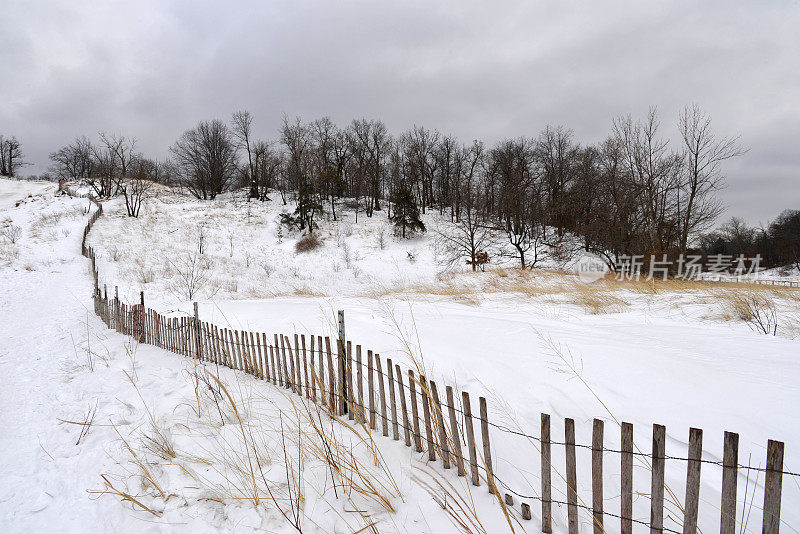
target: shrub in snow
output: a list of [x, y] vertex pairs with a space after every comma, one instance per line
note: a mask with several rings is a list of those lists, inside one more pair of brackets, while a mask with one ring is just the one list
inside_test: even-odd
[[16, 225], [12, 224], [3, 228], [3, 236], [12, 244], [17, 242], [20, 238], [22, 234], [22, 228]]
[[295, 249], [297, 253], [307, 252], [315, 249], [322, 245], [322, 241], [318, 238], [316, 234], [310, 233], [298, 240], [295, 246]]

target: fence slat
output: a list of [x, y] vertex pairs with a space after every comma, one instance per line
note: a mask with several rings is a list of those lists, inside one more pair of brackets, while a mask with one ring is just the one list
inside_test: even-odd
[[551, 444], [550, 418], [549, 414], [541, 413], [541, 468], [542, 520], [542, 532], [548, 533], [552, 533], [552, 499], [551, 476], [552, 467]]
[[315, 359], [315, 336], [311, 334], [309, 341], [309, 369], [310, 373], [311, 397], [312, 402], [316, 404], [316, 389], [319, 378], [316, 374]]
[[456, 415], [453, 388], [450, 386], [446, 386], [446, 399], [448, 407], [449, 420], [452, 438], [453, 440], [453, 451], [457, 468], [457, 472], [458, 476], [465, 476], [466, 474], [463, 455], [461, 445], [461, 436], [458, 427], [458, 423]]
[[356, 382], [358, 410], [360, 423], [365, 424], [365, 414], [363, 390], [363, 375], [362, 358], [361, 345], [356, 345]]
[[430, 407], [430, 396], [428, 384], [425, 376], [420, 375], [419, 378], [422, 400], [423, 411], [427, 445], [428, 457], [430, 461], [434, 461], [436, 459], [436, 455], [435, 451], [436, 445], [432, 429]]
[[399, 428], [397, 414], [396, 398], [394, 380], [394, 367], [391, 359], [387, 359], [388, 382], [389, 392], [389, 397], [393, 436], [393, 440], [399, 440]]
[[367, 383], [368, 391], [369, 413], [369, 429], [376, 429], [375, 393], [374, 391], [373, 362], [373, 354], [371, 350], [367, 350]]
[[665, 441], [666, 431], [663, 425], [653, 424], [653, 433], [652, 464], [651, 495], [651, 505], [650, 530], [651, 534], [660, 534], [663, 530], [664, 494], [665, 452]]
[[768, 440], [764, 490], [764, 500], [762, 534], [778, 534], [780, 527], [780, 516], [782, 485], [782, 477], [784, 450], [784, 443], [778, 441]]
[[297, 390], [297, 394], [302, 397], [303, 393], [303, 383], [301, 374], [301, 357], [299, 341], [299, 335], [294, 333], [294, 341], [295, 345], [294, 352], [296, 368], [297, 374], [296, 373]]
[[430, 381], [431, 394], [433, 402], [432, 406], [435, 413], [439, 437], [439, 447], [444, 469], [449, 469], [451, 464], [449, 451], [448, 438], [444, 421], [443, 412], [435, 381]]
[[569, 534], [578, 534], [579, 530], [577, 507], [577, 479], [574, 419], [569, 418], [565, 418], [565, 440], [566, 462], [567, 504], [568, 502], [568, 530]]
[[592, 499], [594, 534], [604, 534], [603, 521], [603, 455], [604, 421], [595, 418], [593, 422], [592, 447]]
[[621, 503], [620, 511], [621, 520], [621, 534], [632, 534], [633, 496], [633, 425], [624, 421], [621, 425]]
[[686, 489], [685, 496], [683, 534], [696, 534], [699, 504], [699, 499], [703, 433], [701, 429], [691, 428], [689, 436]]
[[308, 361], [306, 349], [306, 339], [305, 335], [301, 335], [301, 340], [303, 359], [303, 365], [305, 385], [305, 397], [310, 400], [310, 387], [308, 367]]
[[404, 388], [402, 373], [399, 365], [396, 364], [395, 367], [398, 384], [398, 390], [400, 398], [400, 402], [403, 424], [405, 443], [406, 446], [410, 447], [412, 443], [411, 440], [411, 429], [409, 417], [407, 409], [406, 401], [405, 386]]
[[378, 382], [378, 389], [380, 404], [382, 424], [382, 436], [389, 436], [388, 427], [387, 406], [386, 402], [384, 378], [382, 370], [382, 366], [380, 356], [376, 352], [375, 356], [375, 360]]
[[480, 486], [480, 479], [478, 469], [477, 457], [472, 415], [470, 398], [468, 392], [462, 391], [462, 400], [464, 419], [464, 426], [466, 431], [467, 445], [470, 459], [471, 481], [474, 486]]
[[409, 370], [408, 375], [411, 406], [411, 411], [414, 443], [416, 452], [423, 452], [422, 442], [419, 421], [419, 417], [416, 392], [416, 383], [413, 370]]
[[333, 364], [330, 337], [326, 336], [325, 339], [325, 347], [327, 360], [329, 379], [329, 408], [331, 416], [335, 416], [337, 412], [336, 385], [336, 371]]
[[355, 394], [353, 387], [353, 363], [352, 342], [348, 340], [346, 343], [346, 355], [345, 366], [347, 382], [346, 392], [348, 404], [348, 418], [353, 421], [355, 418], [356, 407], [354, 406]]

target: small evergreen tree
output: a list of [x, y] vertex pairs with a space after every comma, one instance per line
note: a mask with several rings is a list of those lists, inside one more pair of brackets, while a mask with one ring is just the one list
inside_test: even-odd
[[396, 229], [400, 229], [403, 238], [406, 238], [406, 232], [410, 234], [416, 231], [425, 232], [426, 228], [424, 224], [419, 218], [420, 212], [412, 192], [408, 187], [402, 186], [395, 191], [393, 199], [393, 214], [391, 217]]

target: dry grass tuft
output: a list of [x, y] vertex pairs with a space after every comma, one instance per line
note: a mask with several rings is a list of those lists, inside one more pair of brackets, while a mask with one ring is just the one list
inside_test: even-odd
[[295, 246], [295, 249], [297, 253], [309, 252], [321, 246], [322, 245], [322, 241], [316, 233], [309, 233], [298, 240]]

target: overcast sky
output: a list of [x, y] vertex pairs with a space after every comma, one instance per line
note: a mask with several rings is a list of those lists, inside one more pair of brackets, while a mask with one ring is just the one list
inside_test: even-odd
[[0, 133], [19, 137], [31, 166], [25, 172], [39, 173], [48, 167], [48, 153], [81, 134], [93, 137], [101, 130], [137, 137], [140, 151], [161, 158], [180, 133], [205, 118], [228, 119], [235, 109], [251, 110], [258, 136], [274, 140], [283, 113], [309, 120], [327, 115], [343, 126], [354, 117], [381, 118], [395, 134], [417, 123], [469, 141], [477, 137], [491, 143], [506, 137], [535, 136], [548, 124], [569, 126], [581, 143], [595, 143], [607, 135], [613, 117], [628, 113], [642, 118], [651, 104], [659, 107], [665, 135], [674, 136], [678, 112], [685, 104], [696, 102], [711, 115], [718, 135], [739, 135], [750, 152], [725, 166], [728, 186], [721, 196], [729, 208], [724, 216], [739, 215], [754, 223], [774, 218], [782, 208], [800, 208], [800, 1], [750, 2], [685, 1], [645, 2], [377, 1], [320, 2], [284, 1], [240, 2], [116, 2], [4, 0], [0, 21]]

